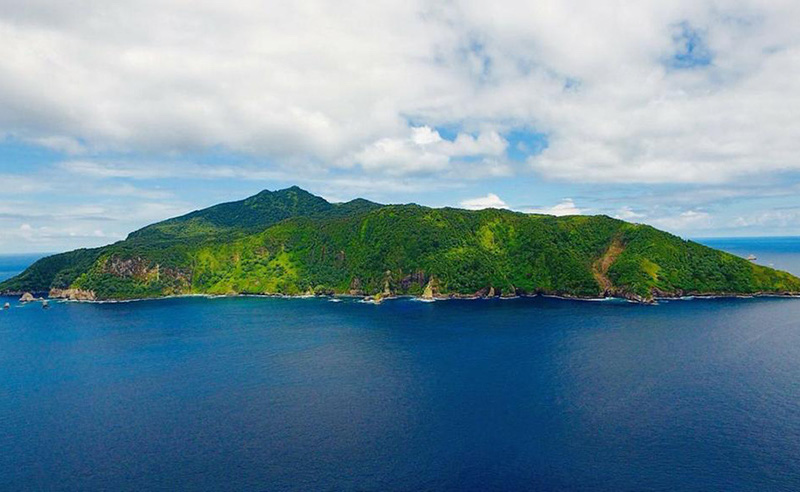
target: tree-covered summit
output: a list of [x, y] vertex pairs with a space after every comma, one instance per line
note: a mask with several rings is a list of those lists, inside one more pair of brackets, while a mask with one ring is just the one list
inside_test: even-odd
[[611, 295], [646, 301], [658, 296], [800, 293], [799, 278], [640, 224], [634, 224], [604, 216], [553, 217], [493, 209], [472, 211], [450, 208], [437, 209], [416, 205], [382, 205], [360, 199], [337, 205], [294, 186], [280, 191], [265, 191], [244, 200], [217, 205], [145, 227], [123, 241], [101, 248], [80, 250], [44, 258], [18, 276], [0, 284], [0, 290], [8, 292], [49, 292], [52, 296], [97, 299], [122, 299], [187, 294], [346, 294], [371, 296], [412, 295], [432, 297], [548, 294], [579, 297]]

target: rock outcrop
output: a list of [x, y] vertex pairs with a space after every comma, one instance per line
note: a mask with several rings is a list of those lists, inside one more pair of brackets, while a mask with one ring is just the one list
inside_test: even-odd
[[424, 271], [419, 270], [413, 273], [408, 274], [401, 278], [399, 282], [399, 288], [404, 291], [409, 290], [413, 286], [418, 286], [423, 290], [427, 282], [427, 277]]
[[515, 297], [519, 294], [517, 294], [517, 289], [512, 284], [509, 289], [505, 290], [502, 291], [501, 296], [501, 297], [506, 298], [510, 298]]
[[387, 270], [384, 275], [384, 283], [382, 292], [380, 293], [381, 297], [391, 297], [395, 294], [392, 287], [393, 279], [391, 270]]
[[351, 281], [349, 291], [349, 295], [363, 295], [364, 293], [361, 280], [357, 277], [354, 277]]
[[599, 296], [615, 296], [620, 294], [611, 281], [608, 276], [609, 269], [616, 260], [619, 255], [624, 251], [624, 247], [619, 239], [615, 238], [603, 254], [592, 266], [592, 273], [600, 288]]
[[184, 285], [189, 285], [191, 282], [191, 276], [189, 272], [181, 269], [167, 267], [163, 267], [159, 264], [141, 257], [126, 258], [122, 258], [118, 256], [113, 256], [104, 262], [103, 272], [119, 277], [123, 277], [133, 278], [140, 281], [158, 281], [164, 279], [173, 279]]
[[422, 296], [423, 299], [433, 299], [439, 296], [439, 282], [435, 277], [431, 277], [428, 283], [425, 287]]
[[65, 299], [77, 301], [94, 301], [97, 299], [94, 291], [89, 291], [78, 289], [51, 289], [49, 293], [49, 297], [52, 298]]
[[31, 293], [27, 292], [21, 296], [20, 301], [24, 303], [37, 301], [36, 300], [36, 299]]

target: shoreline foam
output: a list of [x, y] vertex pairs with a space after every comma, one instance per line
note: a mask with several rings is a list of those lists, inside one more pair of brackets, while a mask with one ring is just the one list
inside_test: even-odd
[[300, 299], [326, 299], [330, 301], [354, 300], [359, 303], [378, 305], [386, 301], [401, 300], [430, 303], [444, 301], [504, 300], [525, 299], [540, 297], [572, 301], [595, 302], [615, 302], [645, 305], [657, 305], [659, 301], [681, 301], [723, 299], [743, 299], [776, 298], [800, 299], [800, 294], [759, 293], [753, 294], [692, 294], [677, 296], [655, 296], [648, 302], [622, 297], [609, 296], [599, 297], [586, 297], [539, 293], [530, 295], [526, 294], [505, 297], [501, 296], [488, 297], [484, 296], [438, 296], [431, 298], [410, 295], [390, 296], [375, 299], [370, 296], [363, 296], [347, 294], [322, 295], [304, 294], [299, 295], [281, 294], [253, 294], [249, 293], [225, 294], [202, 294], [195, 293], [164, 296], [126, 299], [106, 299], [90, 300], [55, 298], [44, 298], [59, 303], [116, 304], [189, 298], [202, 298], [210, 300], [228, 298]]

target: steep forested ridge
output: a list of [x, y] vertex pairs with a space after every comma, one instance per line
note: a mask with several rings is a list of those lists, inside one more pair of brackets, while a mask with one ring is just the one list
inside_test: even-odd
[[129, 235], [126, 240], [101, 248], [80, 250], [44, 258], [18, 276], [0, 284], [0, 292], [49, 292], [51, 296], [87, 299], [123, 299], [185, 294], [342, 294], [382, 296], [397, 295], [423, 295], [428, 297], [554, 294], [579, 297], [612, 295], [647, 301], [656, 296], [719, 294], [783, 294], [800, 292], [800, 279], [646, 226], [602, 216], [555, 217], [492, 209], [473, 211], [449, 208], [436, 209], [415, 205], [381, 205], [361, 199], [336, 205], [296, 187], [273, 192], [265, 191], [241, 201], [222, 204], [148, 226]]

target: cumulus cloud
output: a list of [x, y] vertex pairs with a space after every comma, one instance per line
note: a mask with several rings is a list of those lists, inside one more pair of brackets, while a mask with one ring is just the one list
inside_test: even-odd
[[571, 198], [566, 198], [554, 206], [548, 207], [511, 207], [502, 199], [497, 195], [493, 193], [489, 193], [484, 196], [461, 201], [459, 205], [463, 208], [471, 210], [477, 210], [489, 208], [507, 209], [512, 208], [521, 212], [532, 214], [542, 214], [560, 216], [585, 214], [588, 211], [577, 207]]
[[4, 194], [28, 194], [48, 191], [52, 189], [52, 184], [48, 182], [40, 180], [27, 176], [16, 174], [0, 174], [0, 190]]
[[788, 229], [794, 231], [800, 228], [800, 207], [792, 207], [794, 208], [777, 209], [755, 212], [747, 215], [739, 216], [735, 219], [734, 224], [738, 227], [763, 227], [772, 228], [785, 231]]
[[[548, 135], [548, 147], [527, 160], [531, 170], [549, 178], [584, 182], [717, 183], [799, 169], [800, 95], [800, 32], [795, 28], [800, 8], [797, 2], [682, 0], [671, 2], [647, 0], [625, 6], [624, 15], [600, 2], [586, 0], [526, 2], [499, 0], [488, 9], [483, 1], [463, 0], [442, 4], [419, 1], [385, 2], [281, 2], [237, 1], [132, 0], [112, 5], [100, 0], [82, 0], [76, 4], [42, 0], [4, 3], [0, 20], [0, 133], [66, 152], [193, 152], [219, 148], [268, 158], [269, 166], [308, 161], [359, 172], [401, 174], [445, 172], [452, 176], [478, 158], [493, 157], [483, 169], [512, 169], [502, 163], [508, 146], [503, 135], [517, 128], [533, 128]], [[443, 139], [433, 127], [460, 128], [454, 140]]]
[[361, 150], [340, 160], [340, 164], [346, 167], [355, 164], [367, 170], [373, 170], [391, 174], [427, 173], [448, 170], [458, 158], [470, 157], [482, 158], [503, 155], [508, 144], [498, 133], [493, 131], [482, 133], [477, 136], [461, 133], [452, 141], [443, 139], [437, 131], [427, 126], [411, 127], [407, 136], [400, 138], [384, 138], [368, 145]]
[[120, 178], [134, 180], [148, 180], [170, 178], [214, 179], [224, 179], [263, 180], [286, 178], [286, 174], [281, 171], [252, 166], [236, 166], [223, 164], [219, 165], [200, 165], [192, 162], [148, 161], [113, 161], [98, 159], [100, 160], [69, 160], [58, 163], [56, 167], [73, 174], [94, 178]]
[[52, 245], [60, 243], [65, 240], [70, 241], [81, 242], [88, 239], [94, 241], [98, 240], [104, 243], [113, 240], [122, 239], [122, 235], [114, 233], [107, 233], [100, 229], [82, 228], [72, 226], [64, 227], [53, 227], [47, 226], [35, 227], [27, 223], [23, 223], [17, 228], [0, 231], [0, 244], [13, 241], [19, 242], [23, 242], [35, 245]]
[[[71, 175], [52, 171], [27, 177], [38, 185], [27, 193], [0, 193], [0, 252], [6, 253], [62, 251], [82, 247], [94, 247], [110, 243], [123, 238], [131, 231], [153, 222], [188, 212], [194, 208], [165, 190], [135, 187], [130, 184]], [[0, 184], [14, 181], [6, 178]]]
[[712, 222], [712, 215], [704, 211], [688, 210], [677, 215], [653, 218], [648, 221], [652, 225], [673, 231], [688, 231], [707, 228], [711, 226]]
[[613, 217], [627, 221], [635, 221], [643, 218], [647, 215], [635, 211], [629, 206], [622, 206]]
[[542, 214], [558, 216], [577, 215], [585, 214], [588, 211], [577, 207], [571, 198], [564, 198], [562, 201], [555, 205], [550, 207], [541, 207], [525, 208], [521, 209], [522, 212], [534, 214]]
[[505, 209], [509, 207], [500, 197], [493, 193], [489, 193], [485, 196], [464, 200], [460, 202], [460, 207], [471, 210], [477, 210], [490, 208]]

